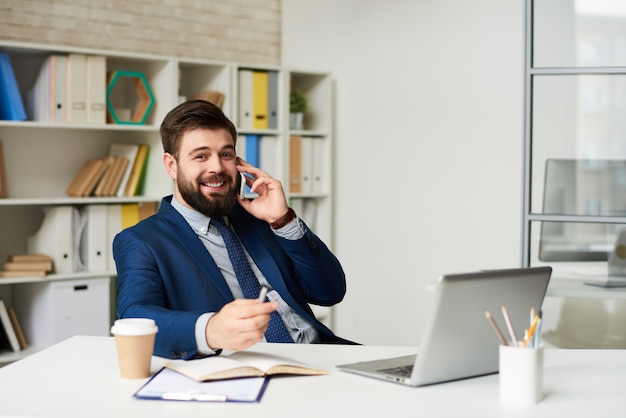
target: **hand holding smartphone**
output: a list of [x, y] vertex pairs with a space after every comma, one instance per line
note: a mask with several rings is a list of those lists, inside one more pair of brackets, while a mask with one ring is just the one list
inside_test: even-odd
[[245, 197], [246, 187], [246, 183], [245, 174], [242, 172], [240, 172], [240, 186], [239, 191], [240, 199], [242, 199], [242, 201]]

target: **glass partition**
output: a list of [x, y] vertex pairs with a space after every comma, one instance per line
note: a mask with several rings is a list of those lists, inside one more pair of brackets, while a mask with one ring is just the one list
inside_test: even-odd
[[626, 66], [626, 2], [619, 0], [534, 0], [533, 27], [533, 67], [597, 67]]

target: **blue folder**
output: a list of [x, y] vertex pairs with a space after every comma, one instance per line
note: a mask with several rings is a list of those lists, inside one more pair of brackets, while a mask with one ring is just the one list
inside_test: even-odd
[[5, 120], [26, 120], [26, 113], [11, 63], [9, 55], [7, 52], [0, 54], [0, 119]]

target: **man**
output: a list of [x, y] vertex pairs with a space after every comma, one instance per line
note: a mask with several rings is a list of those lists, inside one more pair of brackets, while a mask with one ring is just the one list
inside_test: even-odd
[[[280, 181], [237, 157], [235, 151], [236, 129], [219, 108], [201, 99], [180, 104], [166, 115], [160, 130], [164, 151], [163, 162], [174, 183], [174, 195], [165, 197], [157, 214], [118, 234], [114, 240], [113, 249], [118, 275], [118, 317], [145, 317], [154, 319], [158, 326], [154, 352], [159, 356], [184, 359], [219, 353], [220, 349], [241, 350], [261, 341], [311, 343], [351, 343], [336, 336], [315, 318], [307, 303], [330, 306], [341, 301], [345, 293], [345, 275], [339, 262], [320, 239], [312, 233], [288, 206]], [[248, 200], [239, 196], [240, 173], [246, 173], [246, 183], [258, 197]], [[256, 300], [260, 285], [268, 286], [267, 301]]]

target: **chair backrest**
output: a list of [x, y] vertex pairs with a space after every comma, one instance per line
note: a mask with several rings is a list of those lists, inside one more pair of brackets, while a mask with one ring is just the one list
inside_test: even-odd
[[558, 322], [554, 330], [550, 330], [543, 333], [542, 337], [546, 342], [562, 348], [622, 349], [626, 348], [626, 300], [614, 299], [583, 299], [573, 298], [564, 300], [560, 312]]

